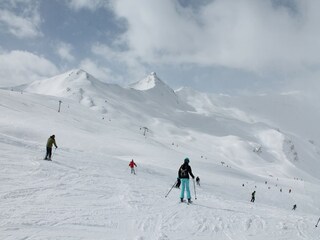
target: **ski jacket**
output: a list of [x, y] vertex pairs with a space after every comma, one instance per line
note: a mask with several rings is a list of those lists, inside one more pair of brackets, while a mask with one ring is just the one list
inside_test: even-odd
[[192, 172], [192, 170], [188, 163], [184, 163], [184, 165], [183, 163], [179, 169], [178, 174], [178, 175], [180, 179], [182, 179], [180, 178], [187, 179], [185, 178], [189, 179], [189, 174], [193, 179], [194, 177], [194, 176]]
[[52, 148], [52, 144], [53, 146], [54, 144], [57, 149], [57, 146], [54, 138], [50, 137], [49, 138], [47, 141], [47, 143], [46, 147]]
[[134, 166], [138, 167], [137, 166], [132, 160], [129, 164], [130, 168], [134, 168]]

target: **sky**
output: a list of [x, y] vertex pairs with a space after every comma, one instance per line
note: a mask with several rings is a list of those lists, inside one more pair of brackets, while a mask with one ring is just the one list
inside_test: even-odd
[[320, 1], [313, 0], [134, 0], [3, 0], [0, 3], [0, 87], [14, 86], [53, 76], [75, 68], [81, 68], [102, 81], [126, 86], [130, 83], [144, 79], [150, 72], [156, 72], [159, 77], [174, 89], [185, 86], [201, 91], [218, 93], [290, 90], [305, 88], [309, 90], [319, 90], [318, 81], [320, 74], [320, 30], [318, 24], [320, 20]]

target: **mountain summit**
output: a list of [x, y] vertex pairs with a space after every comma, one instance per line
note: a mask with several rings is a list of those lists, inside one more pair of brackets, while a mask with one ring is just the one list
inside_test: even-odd
[[59, 97], [68, 98], [75, 100], [81, 103], [81, 104], [99, 111], [102, 113], [106, 113], [107, 111], [103, 105], [105, 96], [111, 86], [111, 84], [104, 83], [95, 78], [91, 75], [85, 71], [81, 69], [74, 69], [67, 72], [47, 79], [35, 81], [29, 84], [22, 86], [21, 90], [28, 92]]
[[159, 105], [166, 105], [177, 109], [192, 110], [194, 109], [189, 105], [185, 103], [180, 100], [179, 96], [176, 95], [175, 91], [171, 88], [158, 77], [155, 72], [151, 72], [147, 77], [137, 82], [130, 85], [130, 88], [136, 90], [145, 96], [148, 96], [148, 100], [149, 99], [155, 102]]
[[30, 84], [26, 85], [24, 90], [35, 93], [55, 96], [64, 97], [68, 97], [75, 94], [75, 92], [81, 92], [84, 90], [88, 90], [94, 88], [98, 85], [103, 83], [96, 79], [91, 75], [83, 70], [79, 69], [74, 69], [67, 72], [53, 77], [48, 79], [35, 81]]
[[164, 87], [168, 89], [172, 89], [166, 85], [163, 81], [159, 79], [155, 72], [151, 72], [147, 77], [129, 86], [132, 88], [138, 90], [144, 91], [149, 90], [155, 88]]

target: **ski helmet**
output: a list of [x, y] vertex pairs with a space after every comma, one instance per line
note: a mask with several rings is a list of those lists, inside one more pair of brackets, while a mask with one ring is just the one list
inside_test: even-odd
[[189, 163], [190, 162], [189, 158], [185, 158], [184, 161], [184, 163]]

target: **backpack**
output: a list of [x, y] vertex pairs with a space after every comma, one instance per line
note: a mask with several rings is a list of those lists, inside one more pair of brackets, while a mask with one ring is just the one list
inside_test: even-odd
[[184, 169], [185, 166], [183, 164], [180, 168], [180, 174], [182, 178], [188, 177], [188, 168], [186, 168]]

